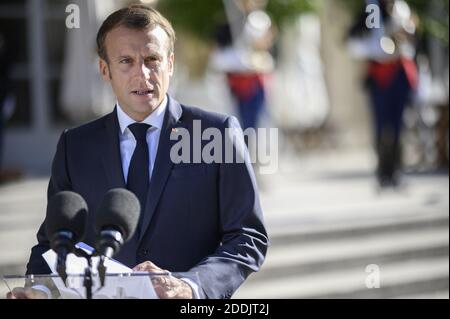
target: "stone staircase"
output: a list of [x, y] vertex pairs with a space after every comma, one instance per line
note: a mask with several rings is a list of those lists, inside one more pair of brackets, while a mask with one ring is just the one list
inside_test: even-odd
[[[399, 219], [390, 218], [316, 227], [285, 227], [271, 231], [271, 242], [266, 261], [259, 273], [253, 274], [235, 294], [234, 298], [252, 299], [269, 298], [437, 298], [448, 298], [449, 284], [449, 223], [448, 212], [417, 216], [403, 217]], [[372, 278], [379, 282], [379, 288], [373, 288]]]

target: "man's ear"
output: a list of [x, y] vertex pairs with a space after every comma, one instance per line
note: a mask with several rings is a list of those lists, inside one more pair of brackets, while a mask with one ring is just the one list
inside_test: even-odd
[[172, 76], [174, 72], [174, 53], [171, 53], [168, 58], [169, 68], [169, 76]]
[[101, 74], [104, 81], [108, 83], [110, 83], [111, 77], [110, 70], [108, 64], [104, 59], [100, 58], [99, 61], [99, 70]]

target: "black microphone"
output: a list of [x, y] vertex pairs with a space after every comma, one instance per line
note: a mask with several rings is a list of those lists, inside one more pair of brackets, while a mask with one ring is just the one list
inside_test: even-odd
[[108, 191], [105, 195], [96, 216], [95, 227], [97, 235], [96, 246], [97, 252], [100, 256], [100, 261], [98, 265], [98, 269], [102, 286], [104, 285], [104, 280], [105, 270], [104, 263], [105, 257], [110, 258], [120, 250], [121, 246], [133, 236], [139, 220], [140, 212], [140, 203], [136, 196], [131, 192], [125, 189], [117, 188]]
[[76, 243], [83, 239], [88, 209], [85, 201], [79, 194], [68, 191], [62, 191], [51, 197], [47, 205], [46, 220], [46, 234], [50, 241], [50, 246], [57, 254], [57, 264], [56, 269], [65, 284], [67, 279], [66, 266], [66, 259], [68, 254], [74, 251]]

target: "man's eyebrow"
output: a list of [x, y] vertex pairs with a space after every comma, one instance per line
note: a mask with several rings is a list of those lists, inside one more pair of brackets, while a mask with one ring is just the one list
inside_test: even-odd
[[153, 51], [150, 51], [146, 54], [149, 55], [163, 55], [159, 52], [161, 51], [151, 50]]
[[155, 48], [148, 48], [148, 47], [141, 53], [145, 55], [145, 56], [156, 55], [161, 55], [161, 53], [159, 49]]
[[121, 55], [117, 57], [116, 60], [129, 59], [133, 58], [129, 55]]
[[157, 52], [151, 52], [147, 54], [146, 57], [147, 58], [161, 58], [164, 56], [161, 53]]

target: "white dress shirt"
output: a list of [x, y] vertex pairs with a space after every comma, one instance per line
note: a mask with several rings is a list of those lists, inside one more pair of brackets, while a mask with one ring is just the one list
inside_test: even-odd
[[[136, 122], [124, 112], [124, 111], [117, 101], [117, 113], [120, 130], [119, 134], [121, 159], [124, 179], [127, 183], [128, 171], [132, 156], [136, 146], [136, 139], [128, 126]], [[157, 152], [161, 130], [168, 101], [166, 96], [159, 107], [140, 123], [145, 123], [151, 126], [148, 130], [146, 137], [149, 153], [149, 177], [151, 178]]]

